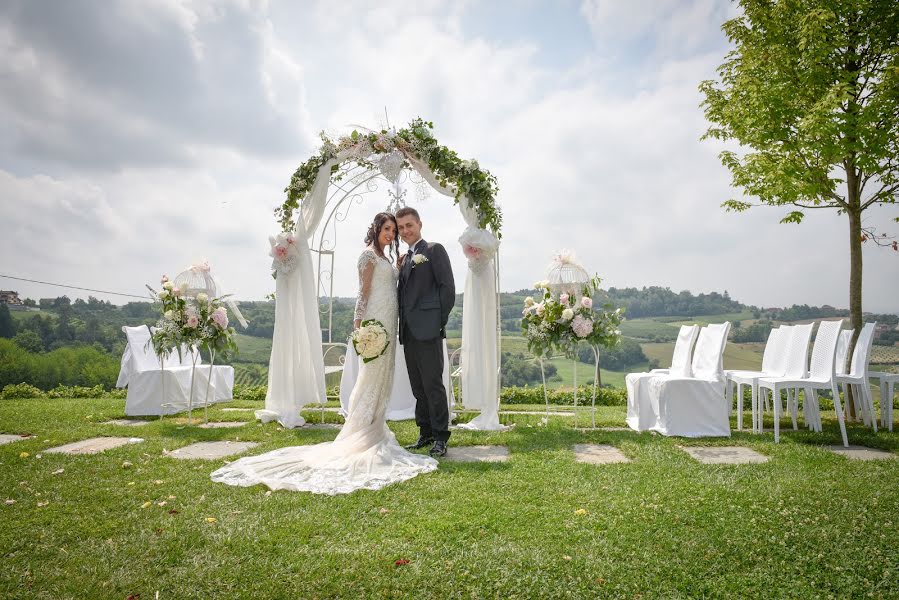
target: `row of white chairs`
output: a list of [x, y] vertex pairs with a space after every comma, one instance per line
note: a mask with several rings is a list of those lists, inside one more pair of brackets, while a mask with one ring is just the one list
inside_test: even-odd
[[[881, 426], [892, 430], [893, 389], [899, 374], [872, 372], [868, 366], [876, 323], [868, 323], [861, 329], [850, 361], [848, 353], [853, 331], [841, 331], [842, 320], [820, 322], [810, 356], [809, 347], [815, 324], [785, 325], [772, 330], [766, 343], [761, 371], [723, 370], [723, 355], [729, 323], [701, 328], [696, 325], [682, 325], [677, 339], [670, 368], [630, 374], [626, 377], [628, 400], [627, 425], [638, 431], [653, 430], [664, 434], [694, 437], [730, 435], [730, 412], [737, 407], [737, 430], [743, 428], [744, 388], [750, 387], [752, 432], [764, 432], [763, 418], [766, 411], [773, 410], [775, 442], [779, 442], [781, 414], [787, 412], [791, 415], [793, 428], [798, 429], [800, 391], [805, 393], [802, 405], [804, 421], [809, 429], [820, 432], [822, 428], [818, 391], [829, 391], [833, 398], [844, 446], [848, 446], [845, 415], [839, 388], [851, 389], [854, 407], [866, 425], [878, 429], [870, 383], [871, 379], [878, 380], [881, 391]], [[721, 403], [721, 394], [712, 399], [707, 393], [720, 388], [726, 402]]]
[[[854, 330], [841, 330], [842, 320], [820, 322], [809, 362], [808, 350], [814, 323], [777, 327], [770, 332], [764, 351], [762, 369], [758, 371], [725, 370], [727, 382], [727, 398], [730, 403], [736, 390], [737, 426], [741, 430], [745, 385], [751, 389], [752, 431], [760, 433], [764, 430], [763, 415], [769, 408], [773, 410], [775, 442], [779, 441], [781, 411], [789, 412], [794, 430], [798, 429], [799, 392], [804, 391], [803, 414], [808, 429], [820, 432], [822, 427], [817, 393], [821, 390], [828, 390], [832, 395], [844, 445], [848, 445], [846, 417], [840, 395], [840, 386], [847, 390], [852, 387], [852, 396], [856, 413], [862, 415], [865, 425], [878, 429], [869, 381], [873, 377], [879, 379], [882, 394], [881, 411], [881, 423], [892, 431], [892, 383], [899, 379], [899, 375], [869, 371], [869, 363], [876, 323], [866, 323], [860, 332], [847, 370], [848, 350]], [[782, 402], [782, 394], [787, 398], [785, 408]]]

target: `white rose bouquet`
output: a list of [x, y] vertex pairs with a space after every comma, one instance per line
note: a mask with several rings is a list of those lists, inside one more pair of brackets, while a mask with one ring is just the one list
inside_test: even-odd
[[370, 319], [361, 322], [359, 329], [355, 330], [351, 336], [352, 343], [356, 352], [365, 363], [372, 361], [384, 354], [389, 346], [388, 332], [382, 323], [378, 320]]

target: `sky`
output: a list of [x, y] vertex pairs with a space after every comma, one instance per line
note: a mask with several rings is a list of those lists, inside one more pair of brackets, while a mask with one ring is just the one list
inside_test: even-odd
[[[798, 304], [848, 306], [848, 221], [834, 211], [811, 211], [802, 225], [778, 224], [788, 210], [761, 206], [738, 216], [719, 207], [724, 200], [742, 197], [717, 157], [723, 145], [700, 139], [706, 128], [697, 84], [712, 77], [730, 47], [719, 27], [739, 9], [726, 0], [495, 0], [488, 2], [329, 1], [8, 0], [0, 4], [0, 242], [1, 274], [141, 296], [164, 273], [170, 276], [206, 259], [228, 292], [243, 300], [260, 300], [274, 290], [268, 239], [280, 229], [273, 214], [294, 169], [316, 151], [319, 131], [337, 135], [364, 127], [402, 126], [418, 116], [434, 122], [436, 138], [465, 158], [474, 158], [498, 178], [504, 220], [500, 253], [501, 287], [505, 292], [525, 288], [544, 277], [553, 254], [563, 249], [574, 251], [586, 268], [614, 287], [662, 286], [695, 292], [727, 291], [736, 300], [765, 307]], [[355, 264], [370, 217], [387, 206], [386, 185], [354, 202], [342, 220], [325, 235], [335, 242], [334, 294], [352, 297], [356, 286]], [[459, 290], [464, 287], [465, 263], [458, 240], [465, 224], [450, 200], [434, 192], [421, 199], [416, 186], [408, 185], [406, 198], [422, 215], [424, 237], [448, 248]], [[899, 254], [865, 245], [864, 310], [899, 313]], [[0, 287], [34, 298], [90, 294], [0, 278]], [[870, 210], [864, 224], [893, 233], [895, 210]], [[128, 298], [91, 293], [119, 304]]]

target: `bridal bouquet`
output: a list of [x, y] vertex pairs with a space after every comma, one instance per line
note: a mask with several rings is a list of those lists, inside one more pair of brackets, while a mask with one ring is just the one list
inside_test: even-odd
[[351, 338], [355, 351], [362, 359], [364, 363], [368, 363], [384, 354], [389, 346], [388, 333], [383, 324], [377, 320], [371, 319], [362, 321], [360, 328], [354, 331]]

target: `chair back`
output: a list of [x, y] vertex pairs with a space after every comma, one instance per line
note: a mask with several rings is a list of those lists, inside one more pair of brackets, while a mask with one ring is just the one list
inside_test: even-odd
[[836, 349], [842, 325], [842, 319], [832, 321], [821, 321], [818, 328], [812, 353], [809, 377], [816, 380], [826, 380], [833, 379]]
[[784, 377], [797, 379], [807, 377], [808, 369], [809, 345], [814, 324], [813, 322], [808, 324], [796, 325], [792, 327], [792, 333], [786, 346]]
[[780, 332], [777, 338], [777, 344], [774, 349], [776, 351], [772, 357], [772, 366], [771, 370], [765, 372], [777, 377], [784, 376], [788, 368], [789, 348], [796, 326], [788, 325], [784, 325], [780, 327]]
[[693, 352], [693, 348], [699, 333], [699, 325], [683, 325], [680, 329], [674, 349], [671, 366], [668, 373], [677, 377], [689, 377], [692, 375], [691, 366], [691, 357]]
[[876, 323], [865, 323], [861, 330], [852, 355], [851, 365], [849, 375], [856, 377], [861, 376], [867, 372], [873, 340]]
[[700, 332], [693, 355], [692, 366], [692, 377], [707, 380], [723, 380], [723, 353], [731, 323], [727, 322], [722, 324], [711, 324], [703, 328]]
[[145, 325], [135, 327], [123, 326], [122, 330], [126, 336], [131, 355], [131, 373], [153, 370], [160, 370], [161, 368], [182, 366], [184, 351], [181, 358], [176, 351], [167, 355], [162, 363], [156, 354], [151, 341], [151, 330]]
[[762, 367], [762, 372], [767, 373], [771, 373], [775, 368], [778, 357], [779, 350], [782, 345], [783, 335], [782, 326], [771, 330], [768, 337], [763, 354]]
[[835, 355], [835, 369], [834, 371], [836, 375], [845, 375], [847, 371], [847, 367], [848, 351], [854, 331], [852, 328], [848, 330], [842, 330], [839, 335]]

